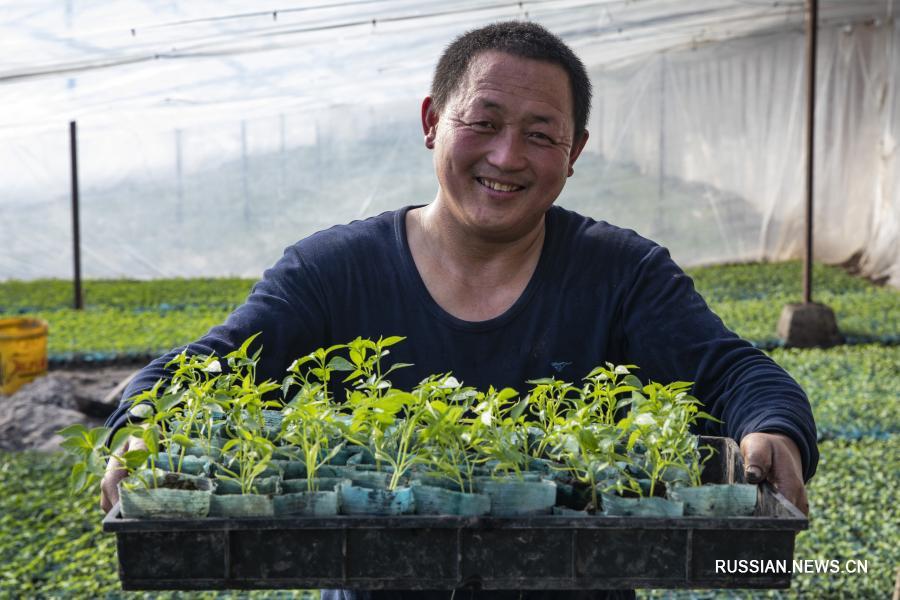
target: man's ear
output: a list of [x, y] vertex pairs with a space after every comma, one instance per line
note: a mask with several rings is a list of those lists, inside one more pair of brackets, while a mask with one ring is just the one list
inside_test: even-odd
[[578, 140], [574, 143], [570, 152], [568, 171], [568, 177], [571, 177], [574, 173], [574, 164], [584, 148], [589, 137], [589, 132], [585, 129]]
[[425, 145], [427, 149], [433, 149], [436, 136], [436, 132], [439, 116], [435, 108], [433, 100], [429, 95], [423, 101], [421, 111], [421, 118], [424, 135]]

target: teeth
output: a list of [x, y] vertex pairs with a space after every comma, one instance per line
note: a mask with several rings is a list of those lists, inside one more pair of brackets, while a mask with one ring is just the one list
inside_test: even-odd
[[508, 185], [498, 182], [482, 178], [479, 178], [479, 182], [491, 189], [497, 191], [506, 192], [510, 192], [515, 191], [522, 188], [521, 186], [513, 185]]

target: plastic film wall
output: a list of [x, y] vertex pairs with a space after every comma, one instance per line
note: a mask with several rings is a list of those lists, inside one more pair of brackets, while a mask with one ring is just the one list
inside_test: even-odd
[[[655, 196], [657, 211], [649, 222], [634, 221], [640, 229], [671, 244], [684, 262], [702, 262], [799, 258], [802, 252], [805, 187], [805, 111], [804, 36], [798, 31], [762, 35], [653, 56], [638, 67], [595, 72], [594, 81], [599, 93], [592, 126], [594, 150], [611, 161], [631, 163], [640, 174], [660, 180]], [[815, 257], [830, 263], [844, 262], [858, 252], [862, 268], [874, 277], [900, 284], [900, 205], [897, 143], [900, 69], [900, 29], [890, 21], [821, 30], [818, 60], [815, 163]], [[693, 216], [701, 236], [684, 248], [684, 232], [669, 230], [684, 212]]]
[[[78, 120], [83, 272], [89, 277], [259, 276], [292, 242], [319, 229], [406, 205], [428, 203], [437, 191], [429, 152], [423, 145], [418, 111], [440, 50], [460, 32], [498, 19], [530, 19], [542, 23], [568, 41], [589, 67], [595, 88], [590, 141], [558, 202], [586, 214], [631, 228], [668, 246], [682, 265], [799, 257], [803, 208], [804, 50], [802, 1], [769, 3], [722, 0], [539, 1], [522, 3], [366, 1], [299, 5], [281, 13], [247, 2], [112, 2], [101, 5], [50, 1], [0, 13], [0, 141], [0, 278], [72, 277], [68, 120]], [[816, 258], [838, 263], [857, 253], [866, 273], [900, 285], [900, 179], [896, 146], [900, 135], [900, 37], [891, 2], [822, 0], [817, 119]]]

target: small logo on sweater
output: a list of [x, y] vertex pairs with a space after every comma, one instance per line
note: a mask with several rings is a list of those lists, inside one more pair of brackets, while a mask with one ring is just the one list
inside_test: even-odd
[[566, 367], [572, 364], [570, 361], [557, 361], [550, 363], [554, 370], [558, 373], [562, 372]]

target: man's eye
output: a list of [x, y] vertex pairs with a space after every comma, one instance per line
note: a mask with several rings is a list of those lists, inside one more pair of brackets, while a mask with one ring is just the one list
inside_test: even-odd
[[493, 130], [493, 123], [486, 121], [478, 121], [470, 123], [470, 126], [474, 129], [482, 131], [488, 131]]
[[543, 142], [554, 142], [548, 135], [541, 132], [532, 132], [528, 134], [530, 138]]

